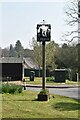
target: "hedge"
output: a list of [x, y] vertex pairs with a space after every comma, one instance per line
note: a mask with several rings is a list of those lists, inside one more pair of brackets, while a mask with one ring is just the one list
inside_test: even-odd
[[7, 84], [2, 84], [2, 87], [0, 84], [0, 93], [3, 93], [1, 94], [6, 93], [14, 94], [17, 93], [21, 93], [23, 88], [21, 85], [9, 84], [5, 83]]

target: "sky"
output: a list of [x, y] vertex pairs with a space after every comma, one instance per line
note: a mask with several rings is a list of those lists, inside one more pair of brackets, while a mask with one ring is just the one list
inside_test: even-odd
[[17, 40], [20, 40], [24, 48], [28, 48], [32, 47], [30, 45], [33, 37], [37, 34], [36, 32], [36, 28], [37, 24], [41, 23], [44, 19], [47, 23], [51, 24], [51, 39], [55, 41], [56, 43], [61, 44], [64, 42], [62, 40], [61, 42], [61, 37], [65, 30], [66, 26], [66, 24], [64, 20], [65, 18], [65, 13], [64, 9], [66, 5], [66, 1], [64, 0], [50, 0], [48, 1], [44, 0], [36, 1], [38, 0], [33, 1], [29, 0], [13, 0], [0, 0], [0, 34], [0, 47], [5, 48], [10, 46], [10, 44], [14, 44], [12, 45], [14, 46]]

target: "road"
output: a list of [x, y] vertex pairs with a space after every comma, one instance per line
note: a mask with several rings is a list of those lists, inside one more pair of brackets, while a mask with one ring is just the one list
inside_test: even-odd
[[[50, 93], [60, 95], [65, 96], [79, 100], [80, 100], [80, 88], [79, 87], [75, 87], [73, 88], [48, 88]], [[26, 87], [26, 90], [38, 91], [38, 93], [41, 89], [42, 88], [32, 87]]]

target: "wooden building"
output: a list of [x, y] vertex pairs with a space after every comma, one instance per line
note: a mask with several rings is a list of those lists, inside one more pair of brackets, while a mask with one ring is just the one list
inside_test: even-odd
[[66, 79], [67, 69], [55, 69], [54, 75], [55, 77], [55, 82], [65, 82]]
[[14, 80], [12, 81], [21, 80], [24, 78], [24, 69], [26, 68], [30, 68], [30, 67], [26, 62], [25, 58], [18, 57], [20, 58], [14, 57], [2, 57], [4, 58], [0, 58], [0, 67], [2, 71], [0, 73], [0, 79], [1, 77], [3, 81], [6, 81], [8, 79], [10, 81]]

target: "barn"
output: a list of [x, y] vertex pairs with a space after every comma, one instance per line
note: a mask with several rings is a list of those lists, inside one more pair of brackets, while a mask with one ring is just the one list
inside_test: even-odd
[[[4, 81], [8, 80], [9, 81], [19, 81], [24, 79], [24, 77], [30, 77], [31, 73], [31, 71], [34, 71], [35, 77], [40, 77], [38, 76], [42, 77], [42, 69], [39, 69], [38, 65], [30, 58], [29, 57], [23, 58], [25, 57], [21, 58], [23, 57], [4, 57], [0, 58], [0, 80]], [[49, 75], [48, 71], [46, 71], [46, 76]]]
[[28, 69], [31, 67], [27, 64], [27, 60], [25, 58], [19, 57], [4, 57], [0, 58], [0, 68], [2, 68], [2, 71], [0, 73], [0, 78], [2, 78], [2, 81], [8, 80], [7, 79], [11, 81], [22, 80], [24, 77], [24, 70], [25, 68]]

